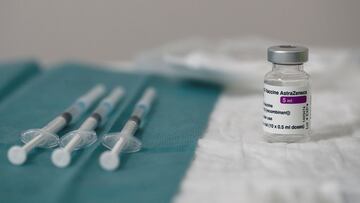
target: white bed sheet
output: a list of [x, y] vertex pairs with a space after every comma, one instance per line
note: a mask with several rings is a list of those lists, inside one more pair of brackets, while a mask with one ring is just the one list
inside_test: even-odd
[[[289, 144], [281, 143], [267, 143], [262, 140], [262, 79], [265, 71], [270, 71], [271, 65], [265, 61], [253, 62], [259, 64], [259, 70], [252, 80], [251, 86], [245, 84], [235, 93], [226, 90], [221, 96], [212, 114], [205, 134], [199, 141], [194, 160], [181, 185], [180, 191], [175, 199], [176, 203], [204, 202], [208, 203], [227, 202], [244, 202], [248, 203], [263, 202], [304, 202], [308, 203], [315, 202], [360, 202], [360, 54], [354, 50], [344, 49], [310, 49], [310, 62], [304, 66], [312, 75], [312, 136], [310, 142]], [[251, 62], [237, 64], [243, 73], [245, 68], [251, 66]]]

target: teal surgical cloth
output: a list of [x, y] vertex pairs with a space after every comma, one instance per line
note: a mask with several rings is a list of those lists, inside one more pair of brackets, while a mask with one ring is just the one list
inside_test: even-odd
[[15, 61], [17, 62], [12, 62], [0, 63], [0, 102], [18, 88], [22, 86], [24, 84], [30, 79], [40, 72], [40, 69], [37, 63], [33, 61]]
[[[11, 98], [0, 104], [0, 202], [84, 202], [89, 203], [96, 202], [152, 202], [157, 203], [170, 202], [176, 194], [182, 179], [192, 160], [198, 139], [203, 133], [206, 128], [210, 114], [221, 90], [217, 87], [203, 84], [148, 75], [112, 72], [98, 69], [89, 65], [73, 63], [67, 63], [53, 69], [45, 71], [30, 82], [19, 91], [13, 93]], [[21, 131], [32, 128], [40, 128], [62, 111], [78, 97], [97, 83], [103, 83], [110, 89], [119, 84], [126, 89], [125, 97], [110, 118], [109, 122], [97, 130], [99, 137], [106, 133], [119, 131], [128, 118], [137, 100], [146, 86], [154, 86], [158, 93], [157, 99], [142, 129], [135, 135], [144, 143], [141, 152], [121, 155], [121, 167], [114, 172], [108, 172], [101, 169], [98, 163], [99, 156], [106, 148], [98, 142], [88, 148], [75, 152], [70, 167], [63, 169], [59, 169], [53, 166], [50, 160], [52, 150], [44, 149], [36, 149], [31, 152], [26, 163], [22, 166], [14, 166], [9, 163], [6, 157], [7, 150], [14, 144], [20, 144], [19, 137]], [[79, 127], [81, 122], [63, 129], [59, 136]]]

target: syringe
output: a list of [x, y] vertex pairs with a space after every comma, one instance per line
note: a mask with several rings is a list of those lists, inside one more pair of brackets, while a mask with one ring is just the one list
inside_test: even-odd
[[116, 87], [107, 97], [102, 100], [98, 106], [91, 115], [83, 123], [78, 130], [73, 131], [61, 137], [60, 144], [61, 147], [53, 151], [51, 158], [54, 165], [60, 168], [66, 167], [70, 164], [71, 160], [71, 153], [76, 150], [89, 146], [94, 143], [98, 139], [94, 130], [106, 122], [109, 116], [114, 109], [121, 98], [124, 92], [124, 90], [120, 87]]
[[44, 127], [40, 129], [31, 129], [24, 132], [21, 136], [22, 142], [26, 144], [22, 146], [12, 146], [8, 151], [7, 156], [10, 162], [15, 165], [21, 165], [26, 161], [28, 153], [35, 147], [50, 148], [54, 147], [58, 145], [59, 139], [56, 133], [58, 132], [66, 126], [71, 123], [75, 123], [81, 116], [85, 112], [105, 93], [105, 88], [103, 84], [97, 85], [84, 95], [79, 98], [65, 111], [50, 122]]
[[104, 169], [110, 171], [114, 170], [119, 167], [120, 161], [119, 156], [121, 152], [135, 152], [141, 150], [141, 142], [136, 138], [134, 136], [141, 123], [148, 112], [149, 111], [156, 96], [156, 92], [154, 88], [151, 87], [146, 89], [144, 94], [136, 105], [132, 114], [130, 118], [126, 123], [122, 130], [118, 133], [113, 133], [109, 135], [104, 137], [103, 142], [104, 146], [110, 149], [110, 151], [106, 151], [102, 153], [99, 159], [100, 166]]

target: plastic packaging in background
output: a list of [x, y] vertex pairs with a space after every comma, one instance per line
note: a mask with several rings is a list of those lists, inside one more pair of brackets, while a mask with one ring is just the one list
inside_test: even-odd
[[[155, 72], [169, 76], [175, 77], [186, 78], [215, 83], [221, 84], [228, 87], [245, 87], [252, 89], [260, 90], [263, 78], [262, 77], [269, 69], [270, 64], [266, 59], [266, 53], [267, 47], [274, 45], [287, 44], [297, 44], [254, 37], [218, 40], [194, 39], [184, 40], [168, 44], [158, 48], [144, 52], [136, 57], [135, 64], [141, 71]], [[338, 76], [339, 70], [338, 66], [343, 66], [345, 60], [348, 69], [349, 63], [354, 64], [354, 67], [359, 67], [360, 61], [359, 50], [341, 49], [328, 49], [309, 46], [311, 53], [309, 57], [308, 70], [315, 77], [325, 72], [330, 72], [334, 79]], [[319, 81], [314, 85], [324, 86], [324, 81]]]
[[266, 47], [273, 42], [261, 39], [245, 40], [232, 40], [212, 41], [204, 39], [191, 39], [189, 40], [179, 41], [165, 46], [142, 53], [136, 59], [136, 66], [147, 71], [153, 71], [170, 76], [193, 79], [203, 81], [221, 84], [227, 86], [237, 86], [237, 84], [252, 80], [254, 77], [263, 80], [257, 76], [268, 70], [266, 61], [264, 60]]

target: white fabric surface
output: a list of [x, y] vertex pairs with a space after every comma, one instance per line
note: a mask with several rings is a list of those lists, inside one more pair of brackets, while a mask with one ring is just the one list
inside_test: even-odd
[[[262, 140], [262, 85], [263, 75], [271, 69], [271, 64], [266, 62], [264, 53], [262, 60], [244, 61], [229, 66], [231, 71], [245, 73], [250, 67], [252, 75], [251, 82], [247, 82], [234, 92], [229, 90], [222, 94], [211, 116], [207, 130], [203, 137], [199, 141], [194, 160], [182, 183], [180, 191], [175, 199], [176, 203], [204, 202], [208, 203], [227, 202], [244, 202], [248, 203], [263, 202], [304, 202], [308, 203], [315, 202], [360, 202], [360, 74], [360, 60], [359, 53], [354, 50], [336, 50], [314, 49], [310, 47], [310, 62], [305, 64], [305, 68], [312, 76], [312, 136], [310, 142], [289, 144], [281, 143], [267, 143]], [[259, 50], [265, 51], [268, 43], [261, 43]]]

